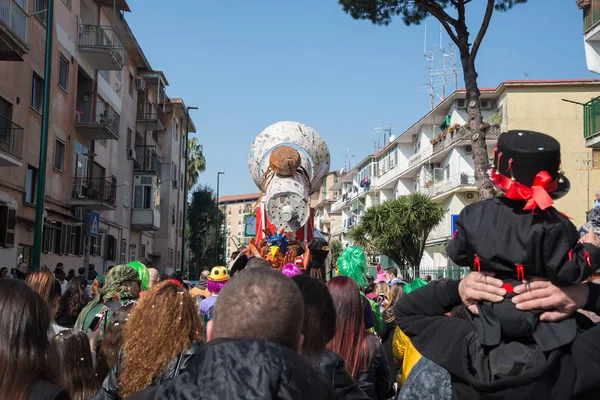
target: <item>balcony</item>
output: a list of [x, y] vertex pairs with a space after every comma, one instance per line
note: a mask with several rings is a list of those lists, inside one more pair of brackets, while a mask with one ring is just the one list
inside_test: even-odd
[[120, 116], [108, 103], [102, 100], [90, 100], [86, 101], [77, 101], [76, 120], [75, 125], [78, 133], [92, 140], [119, 140]]
[[420, 192], [428, 195], [434, 199], [456, 191], [468, 189], [474, 190], [476, 188], [476, 184], [474, 174], [460, 173], [431, 185], [432, 186], [425, 187], [419, 190]]
[[[467, 125], [461, 126], [454, 129], [451, 128], [439, 134], [436, 138], [432, 140], [433, 147], [432, 152], [433, 155], [437, 154], [461, 141], [471, 141], [471, 131]], [[501, 132], [499, 125], [490, 125], [486, 133], [486, 140], [497, 140]]]
[[131, 228], [138, 231], [158, 231], [160, 228], [160, 212], [155, 209], [133, 209], [132, 212]]
[[73, 178], [72, 182], [71, 205], [85, 208], [96, 211], [116, 210], [116, 185], [110, 180], [103, 178]]
[[79, 39], [78, 48], [93, 69], [109, 71], [112, 70], [119, 71], [123, 69], [124, 63], [124, 47], [112, 26], [108, 26], [85, 24], [79, 25]]
[[7, 118], [1, 115], [0, 116], [0, 167], [23, 167], [22, 158], [22, 153], [24, 129]]
[[151, 103], [138, 103], [137, 110], [137, 123], [144, 126], [145, 130], [154, 131], [160, 131], [164, 130], [164, 126], [162, 121], [164, 115], [163, 111], [160, 107], [155, 104]]
[[587, 32], [597, 25], [600, 20], [600, 0], [590, 0], [590, 5], [583, 10], [583, 15], [584, 25], [583, 30], [585, 34]]
[[18, 1], [12, 0], [0, 0], [0, 60], [5, 61], [23, 61], [23, 56], [28, 52], [27, 41], [27, 15], [24, 9], [20, 6]]
[[136, 156], [134, 162], [134, 170], [137, 174], [137, 172], [149, 173], [153, 173], [160, 178], [162, 177], [162, 164], [160, 159], [155, 152], [156, 148], [153, 146], [136, 146], [135, 150]]
[[428, 236], [426, 242], [430, 244], [433, 242], [445, 241], [451, 237], [451, 229], [450, 224], [445, 217], [438, 225], [434, 227]]
[[584, 133], [584, 138], [586, 141], [586, 146], [590, 148], [600, 148], [600, 97], [596, 97], [588, 102], [584, 105], [583, 114], [584, 112], [583, 119], [584, 125], [583, 129]]

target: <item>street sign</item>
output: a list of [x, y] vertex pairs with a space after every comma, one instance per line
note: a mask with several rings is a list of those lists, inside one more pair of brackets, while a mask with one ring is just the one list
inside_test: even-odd
[[96, 237], [98, 236], [99, 228], [99, 222], [100, 214], [97, 212], [92, 212], [90, 213], [89, 226], [89, 235], [92, 237]]

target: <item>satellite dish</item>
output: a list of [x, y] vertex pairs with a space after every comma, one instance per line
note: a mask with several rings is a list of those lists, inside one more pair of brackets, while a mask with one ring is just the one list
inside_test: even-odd
[[391, 135], [389, 138], [389, 143], [392, 143], [395, 139], [396, 138], [395, 135]]

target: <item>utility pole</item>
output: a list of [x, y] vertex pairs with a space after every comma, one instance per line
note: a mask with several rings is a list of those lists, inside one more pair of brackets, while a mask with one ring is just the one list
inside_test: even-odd
[[44, 218], [45, 200], [45, 187], [47, 156], [50, 99], [51, 95], [53, 27], [54, 23], [53, 13], [54, 9], [54, 0], [47, 0], [46, 36], [44, 78], [44, 95], [42, 109], [42, 121], [40, 141], [37, 191], [36, 196], [36, 207], [34, 231], [34, 242], [31, 267], [38, 270], [41, 266], [41, 248]]
[[189, 110], [196, 110], [199, 108], [191, 106], [186, 107], [186, 130], [185, 128], [186, 136], [185, 140], [184, 179], [183, 183], [184, 187], [183, 211], [182, 230], [181, 259], [181, 271], [183, 275], [184, 268], [186, 249], [186, 239], [185, 235], [186, 231], [188, 192], [187, 182], [189, 150], [188, 146], [189, 144]]
[[219, 191], [220, 179], [220, 175], [224, 175], [224, 172], [217, 172], [217, 183], [216, 198], [217, 214], [216, 225], [215, 248], [215, 266], [219, 265], [218, 264], [219, 254], [219, 245], [220, 241], [219, 228], [219, 211], [220, 213], [219, 206]]

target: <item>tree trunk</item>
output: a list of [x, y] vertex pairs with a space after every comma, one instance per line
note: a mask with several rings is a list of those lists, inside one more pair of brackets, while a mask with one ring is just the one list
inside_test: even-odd
[[463, 68], [466, 91], [467, 111], [469, 128], [471, 132], [472, 157], [474, 162], [475, 180], [477, 185], [479, 197], [481, 200], [492, 198], [495, 194], [494, 187], [488, 176], [489, 163], [486, 142], [486, 132], [489, 125], [484, 123], [479, 101], [480, 95], [477, 82], [478, 75], [475, 69], [474, 61], [469, 52], [461, 51], [461, 61]]

